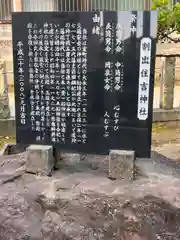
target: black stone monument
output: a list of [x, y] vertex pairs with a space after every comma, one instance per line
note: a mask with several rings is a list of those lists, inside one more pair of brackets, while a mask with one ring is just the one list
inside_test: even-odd
[[99, 154], [108, 154], [110, 149], [135, 150], [137, 157], [150, 157], [154, 77], [157, 22], [157, 14], [154, 10], [141, 12], [137, 11], [121, 12], [109, 11], [101, 12], [95, 11], [93, 12], [31, 12], [13, 13], [12, 19], [13, 37], [14, 72], [16, 116], [16, 133], [17, 143], [28, 144], [52, 145], [60, 151], [77, 152]]

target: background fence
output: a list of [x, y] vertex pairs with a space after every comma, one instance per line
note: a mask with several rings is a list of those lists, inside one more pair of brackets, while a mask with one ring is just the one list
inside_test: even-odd
[[131, 9], [136, 10], [147, 10], [151, 9], [151, 0], [0, 0], [0, 19], [3, 23], [3, 21], [11, 20], [11, 12], [16, 11], [61, 11], [61, 10], [65, 11], [72, 10], [70, 11], [78, 10], [83, 11], [99, 9], [106, 10], [127, 10]]
[[[83, 11], [99, 9], [106, 10], [150, 10], [152, 5], [152, 0], [0, 0], [0, 20], [1, 22], [11, 20], [11, 12], [18, 11], [67, 11], [69, 10], [74, 11], [76, 10]], [[169, 2], [169, 6], [172, 7], [175, 3], [179, 2], [179, 0], [170, 0]]]
[[[152, 5], [152, 0], [0, 0], [0, 20], [1, 22], [6, 21], [10, 21], [11, 19], [11, 12], [18, 11], [67, 11], [69, 10], [74, 11], [76, 10], [83, 11], [99, 9], [106, 10], [124, 10], [122, 11], [129, 10], [150, 10]], [[180, 2], [177, 0], [170, 0], [169, 2], [169, 6], [172, 7], [174, 3]]]

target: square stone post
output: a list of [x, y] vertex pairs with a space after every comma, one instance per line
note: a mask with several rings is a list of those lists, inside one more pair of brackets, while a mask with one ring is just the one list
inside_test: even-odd
[[164, 72], [165, 68], [164, 70], [165, 58], [163, 57], [161, 57], [160, 62], [160, 74], [159, 78], [160, 84], [160, 99], [159, 106], [162, 110], [163, 106], [163, 93], [164, 89], [163, 91], [164, 85]]
[[174, 57], [167, 57], [169, 56], [165, 57], [163, 77], [163, 99], [162, 108], [166, 110], [170, 110], [173, 109], [174, 92], [175, 78], [175, 70], [176, 58]]
[[135, 176], [135, 152], [133, 151], [115, 150], [111, 150], [109, 156], [109, 175], [108, 177], [113, 180], [123, 180], [121, 179], [128, 180], [134, 180]]
[[44, 176], [51, 176], [54, 166], [55, 163], [53, 153], [53, 148], [52, 146], [36, 145], [30, 145], [26, 150], [26, 159], [27, 163], [26, 164], [26, 172]]

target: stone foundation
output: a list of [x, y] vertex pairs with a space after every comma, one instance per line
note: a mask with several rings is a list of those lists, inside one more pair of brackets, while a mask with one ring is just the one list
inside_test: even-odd
[[135, 177], [135, 155], [134, 151], [115, 150], [111, 150], [109, 156], [109, 175], [108, 177], [113, 180], [120, 180], [124, 179], [133, 180]]
[[26, 166], [26, 172], [31, 173], [33, 173], [39, 175], [50, 176], [54, 167], [53, 146], [34, 145], [30, 145], [26, 150], [27, 155], [26, 158], [27, 161]]

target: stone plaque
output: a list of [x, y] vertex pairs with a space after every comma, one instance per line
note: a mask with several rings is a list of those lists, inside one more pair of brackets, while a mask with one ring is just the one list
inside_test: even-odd
[[136, 11], [122, 12], [108, 11], [102, 12], [96, 11], [92, 12], [30, 12], [14, 13], [12, 18], [15, 88], [17, 143], [52, 145], [62, 151], [79, 152], [101, 154], [108, 154], [110, 149], [134, 150], [139, 157], [149, 157], [151, 148], [152, 109], [153, 103], [153, 93], [157, 21], [157, 13], [153, 11], [140, 12]]

